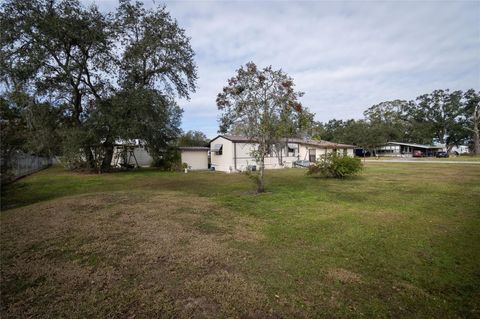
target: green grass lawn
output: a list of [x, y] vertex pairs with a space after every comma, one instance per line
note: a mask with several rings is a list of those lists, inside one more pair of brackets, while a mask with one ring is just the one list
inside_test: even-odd
[[480, 156], [478, 155], [460, 155], [458, 156], [452, 155], [447, 158], [425, 157], [402, 157], [383, 156], [376, 158], [378, 157], [368, 157], [365, 159], [370, 160], [400, 160], [405, 159], [405, 160], [428, 161], [440, 161], [438, 162], [447, 161], [451, 161], [480, 162]]
[[424, 157], [420, 159], [425, 160], [431, 159], [439, 161], [449, 161], [447, 160], [456, 161], [473, 161], [477, 162], [480, 161], [480, 156], [476, 155], [458, 155], [460, 156], [451, 155], [450, 157], [446, 158], [432, 158]]
[[253, 194], [254, 186], [246, 175], [199, 172], [186, 174], [161, 172], [151, 169], [100, 175], [77, 174], [54, 167], [18, 181], [2, 191], [1, 236], [1, 317], [59, 317], [80, 318], [131, 317], [142, 318], [163, 317], [200, 318], [223, 317], [262, 318], [456, 318], [480, 317], [480, 165], [455, 164], [369, 163], [359, 177], [342, 180], [322, 179], [305, 176], [305, 170], [290, 169], [267, 172], [267, 194]]

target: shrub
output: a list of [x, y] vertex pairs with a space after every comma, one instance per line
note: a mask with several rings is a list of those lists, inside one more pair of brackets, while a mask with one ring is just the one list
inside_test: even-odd
[[309, 166], [307, 174], [310, 175], [318, 175], [326, 177], [343, 178], [349, 176], [354, 175], [360, 172], [362, 168], [361, 160], [359, 158], [339, 155], [335, 153], [330, 153], [311, 166]]
[[62, 131], [61, 130], [62, 138], [62, 153], [60, 157], [60, 162], [65, 168], [73, 170], [83, 169], [87, 168], [87, 164], [86, 159], [84, 148], [86, 144], [93, 143], [90, 139], [91, 137], [88, 133], [80, 129], [67, 129]]
[[182, 171], [182, 164], [181, 159], [180, 152], [174, 148], [169, 148], [164, 152], [153, 156], [153, 160], [151, 166], [156, 167], [162, 170], [167, 171]]

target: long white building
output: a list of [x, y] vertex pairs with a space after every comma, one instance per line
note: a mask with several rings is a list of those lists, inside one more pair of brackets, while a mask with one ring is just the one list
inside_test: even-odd
[[[127, 165], [143, 167], [147, 167], [152, 166], [153, 158], [142, 143], [135, 141], [129, 144], [125, 143], [121, 144], [116, 144], [114, 150], [114, 154], [111, 165], [115, 167], [121, 167]], [[192, 147], [178, 147], [181, 157], [181, 163], [186, 163], [189, 170], [208, 170], [208, 156], [209, 148], [207, 147], [196, 146]]]
[[381, 146], [376, 149], [377, 156], [394, 157], [409, 157], [430, 156], [434, 156], [437, 152], [445, 150], [445, 147], [441, 145], [427, 145], [411, 143], [395, 142], [387, 142], [386, 144]]
[[[354, 146], [350, 145], [334, 143], [326, 141], [308, 140], [293, 138], [285, 139], [286, 145], [278, 155], [273, 152], [265, 158], [265, 169], [276, 169], [280, 168], [291, 167], [295, 161], [302, 160], [313, 162], [317, 161], [321, 156], [331, 152], [336, 152], [350, 156], [354, 156]], [[244, 137], [227, 135], [219, 135], [210, 141], [210, 149], [211, 167], [218, 171], [231, 172], [245, 171], [252, 166], [259, 166], [251, 155], [252, 151], [257, 148], [257, 144]]]

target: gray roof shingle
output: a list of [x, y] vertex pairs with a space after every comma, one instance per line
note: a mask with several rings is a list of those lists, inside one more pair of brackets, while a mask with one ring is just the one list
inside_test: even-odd
[[[310, 140], [298, 138], [284, 138], [283, 141], [290, 143], [296, 143], [306, 145], [315, 146], [323, 148], [354, 148], [357, 146], [352, 145], [337, 143], [321, 140]], [[219, 137], [222, 137], [233, 142], [242, 142], [246, 143], [251, 142], [255, 142], [243, 136], [227, 135], [219, 135], [211, 140], [210, 143]]]

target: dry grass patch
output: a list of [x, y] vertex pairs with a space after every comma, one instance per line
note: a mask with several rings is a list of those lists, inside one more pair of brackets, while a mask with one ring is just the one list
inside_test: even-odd
[[[238, 267], [249, 258], [247, 254], [228, 245], [230, 241], [254, 241], [258, 238], [245, 218], [236, 220], [235, 216], [204, 198], [172, 192], [160, 193], [151, 192], [133, 193], [118, 192], [69, 197], [12, 210], [2, 214], [1, 241], [2, 318], [35, 317], [103, 318], [110, 317], [164, 317], [207, 318], [218, 315], [232, 317], [255, 317], [259, 313], [268, 316], [267, 298], [261, 287], [248, 280]], [[206, 224], [214, 225], [205, 231]]]
[[330, 269], [327, 273], [327, 278], [346, 284], [354, 284], [361, 283], [362, 279], [360, 275], [345, 269], [341, 268], [332, 268], [334, 269]]

